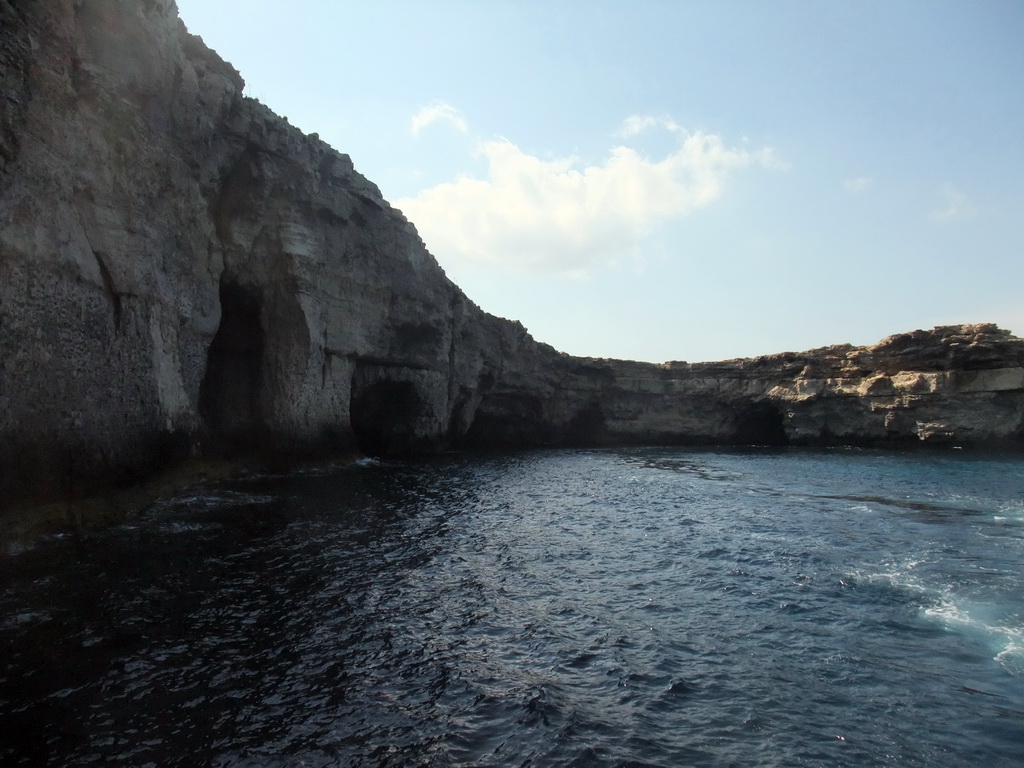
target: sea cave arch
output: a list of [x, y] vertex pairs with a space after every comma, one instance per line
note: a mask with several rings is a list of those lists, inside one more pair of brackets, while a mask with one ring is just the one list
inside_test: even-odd
[[265, 334], [261, 322], [262, 300], [257, 290], [229, 281], [223, 281], [220, 286], [221, 322], [208, 351], [206, 368], [199, 392], [199, 412], [213, 442], [214, 451], [222, 453], [251, 448], [250, 440], [261, 430], [263, 423], [262, 383], [265, 352]]
[[732, 443], [740, 445], [784, 446], [790, 444], [785, 428], [783, 415], [776, 404], [765, 402], [755, 402], [743, 409], [737, 416]]

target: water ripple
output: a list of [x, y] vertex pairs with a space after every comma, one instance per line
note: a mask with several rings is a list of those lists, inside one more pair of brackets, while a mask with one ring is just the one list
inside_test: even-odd
[[302, 766], [340, 765], [625, 766], [1011, 765], [1024, 753], [1022, 543], [991, 521], [1014, 514], [1024, 493], [1018, 462], [852, 452], [634, 450], [543, 453], [411, 463], [375, 462], [331, 472], [249, 479], [232, 486], [210, 486], [143, 511], [131, 524], [80, 538], [52, 540], [0, 562], [0, 639], [7, 650], [0, 667], [0, 760], [14, 765], [120, 763], [135, 765]]

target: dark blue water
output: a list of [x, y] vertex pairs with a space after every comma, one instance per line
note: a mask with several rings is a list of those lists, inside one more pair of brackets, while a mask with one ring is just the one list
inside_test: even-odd
[[572, 451], [354, 466], [330, 473], [258, 478], [206, 488], [144, 510], [127, 524], [90, 535], [50, 539], [0, 560], [0, 761], [11, 765], [416, 766], [1017, 766], [1024, 755], [1024, 459], [940, 454], [897, 455], [856, 450], [724, 452], [638, 449], [621, 451]]

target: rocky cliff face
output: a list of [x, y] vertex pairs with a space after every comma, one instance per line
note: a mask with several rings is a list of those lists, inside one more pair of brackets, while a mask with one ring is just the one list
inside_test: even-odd
[[913, 440], [1020, 444], [1024, 419], [1024, 342], [990, 326], [955, 327], [894, 337], [866, 350], [844, 347], [726, 363], [656, 365], [571, 358], [533, 340], [520, 325], [484, 314], [447, 279], [408, 221], [339, 153], [243, 95], [240, 74], [184, 29], [171, 0], [0, 0], [0, 508], [21, 499], [56, 498], [132, 481], [187, 457], [227, 455], [306, 455], [340, 451], [415, 452], [445, 447], [631, 442], [879, 442]]
[[343, 156], [243, 95], [239, 74], [182, 27], [173, 2], [126, 0], [63, 0], [11, 3], [0, 0], [1, 161], [0, 200], [0, 500], [30, 494], [64, 495], [143, 475], [171, 461], [196, 454], [253, 453], [295, 454], [352, 449], [417, 450], [432, 448], [469, 426], [482, 379], [498, 379], [502, 360], [523, 345], [535, 345], [518, 325], [484, 315], [444, 275], [411, 226]]
[[568, 358], [545, 362], [546, 379], [535, 375], [530, 381], [509, 376], [490, 391], [478, 409], [466, 440], [481, 443], [623, 444], [633, 443], [802, 445], [895, 445], [923, 444], [1020, 448], [1024, 442], [1024, 341], [990, 324], [950, 326], [892, 336], [871, 347], [835, 346], [810, 351], [712, 363], [654, 365], [622, 361]]

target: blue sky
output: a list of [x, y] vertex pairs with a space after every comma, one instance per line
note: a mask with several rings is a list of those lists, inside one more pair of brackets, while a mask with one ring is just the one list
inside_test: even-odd
[[1024, 3], [1013, 0], [732, 1], [380, 0], [359, 3], [336, 0], [177, 0], [185, 24], [241, 71], [249, 94], [344, 153], [411, 219], [448, 275], [485, 311], [522, 321], [535, 337], [571, 354], [644, 360], [712, 360], [798, 350], [835, 343], [870, 344], [891, 333], [951, 323], [993, 321], [1024, 335]]

